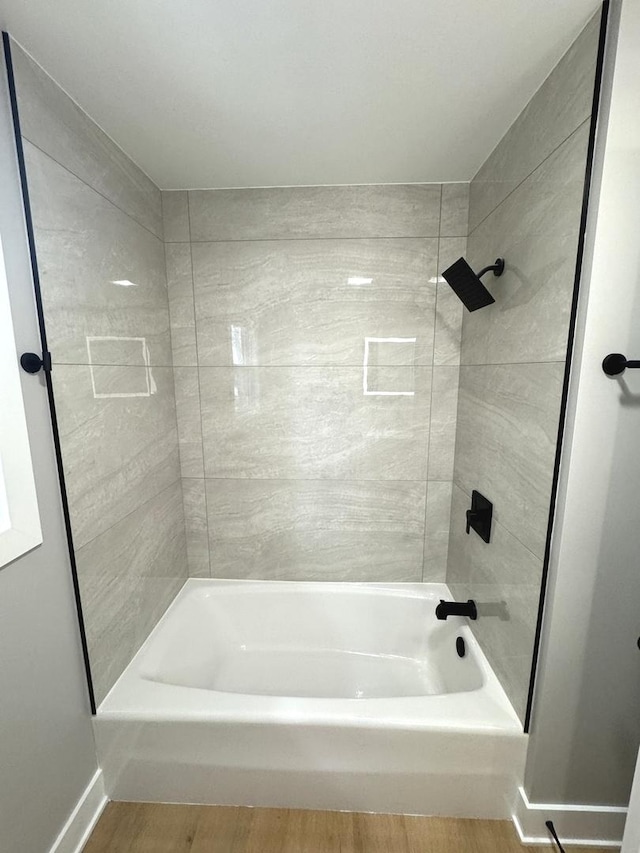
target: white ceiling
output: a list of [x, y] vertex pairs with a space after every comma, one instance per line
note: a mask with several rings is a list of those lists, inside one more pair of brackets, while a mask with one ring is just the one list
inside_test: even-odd
[[469, 180], [596, 9], [594, 0], [243, 0], [0, 0], [0, 22], [161, 188], [186, 188]]

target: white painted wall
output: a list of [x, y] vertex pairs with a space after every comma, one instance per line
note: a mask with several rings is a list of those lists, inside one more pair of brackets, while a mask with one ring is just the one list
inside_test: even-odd
[[2, 235], [0, 232], [0, 363], [2, 367], [0, 373], [0, 568], [43, 542], [42, 535], [21, 387], [20, 365], [15, 357], [16, 347], [13, 331], [13, 322], [2, 245]]
[[[46, 853], [50, 848], [97, 768], [82, 660], [52, 441], [46, 393], [41, 377], [22, 375], [22, 387], [42, 524], [43, 544], [0, 570], [0, 848], [3, 853]], [[0, 71], [0, 221], [18, 352], [40, 350], [6, 85], [3, 58]]]
[[[595, 185], [600, 195], [591, 202], [578, 331], [578, 343], [572, 379], [566, 448], [562, 467], [558, 517], [555, 529], [542, 647], [525, 784], [529, 799], [534, 802], [627, 805], [640, 735], [640, 651], [636, 645], [640, 630], [640, 371], [627, 371], [620, 380], [605, 377], [600, 364], [608, 352], [623, 352], [630, 358], [640, 358], [640, 77], [640, 0], [623, 0], [617, 54], [613, 68], [616, 24], [620, 11], [620, 0], [614, 0], [605, 78], [605, 104], [601, 117]], [[605, 117], [610, 94], [608, 126]]]

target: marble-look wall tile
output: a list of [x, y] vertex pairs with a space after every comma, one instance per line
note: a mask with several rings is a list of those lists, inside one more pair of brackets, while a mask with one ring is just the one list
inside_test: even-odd
[[49, 345], [55, 363], [80, 364], [107, 359], [106, 363], [172, 365], [164, 252], [161, 241], [102, 196], [26, 141], [25, 155]]
[[453, 476], [456, 438], [456, 428], [458, 396], [459, 370], [458, 366], [433, 366], [428, 459], [428, 471], [427, 476], [429, 480], [451, 480]]
[[441, 184], [292, 187], [253, 189], [189, 191], [191, 241], [324, 238], [437, 237], [439, 232]]
[[[480, 614], [472, 628], [519, 716], [524, 719], [531, 666], [550, 502], [586, 160], [587, 140], [597, 54], [599, 11], [537, 92], [471, 182], [467, 259], [474, 270], [489, 264], [501, 255], [506, 261], [505, 273], [498, 279], [490, 275], [482, 280], [496, 299], [495, 304], [473, 313], [463, 311], [461, 358], [453, 496], [446, 581], [457, 598], [477, 600]], [[466, 513], [475, 487], [495, 504], [491, 543], [486, 544], [475, 533], [465, 534]]]
[[76, 558], [96, 700], [101, 701], [142, 644], [187, 577], [186, 554], [181, 485], [179, 481], [138, 506], [116, 524], [77, 550]]
[[437, 239], [376, 240], [305, 240], [198, 243], [192, 245], [199, 365], [300, 365], [304, 364], [363, 365], [365, 341], [370, 341], [382, 360], [378, 364], [431, 364], [433, 351], [435, 288], [429, 281], [437, 272]]
[[460, 378], [454, 480], [469, 493], [476, 488], [494, 503], [494, 517], [539, 558], [543, 557], [545, 543], [564, 369], [564, 363], [464, 366], [460, 370]]
[[[438, 240], [438, 273], [440, 274], [462, 256], [466, 256], [467, 248], [467, 237], [445, 237]], [[448, 284], [444, 283], [449, 292], [451, 289]]]
[[176, 426], [173, 375], [171, 368], [142, 368], [135, 366], [105, 366], [98, 368], [82, 365], [57, 365], [52, 374], [75, 547], [79, 548], [109, 528], [180, 477]]
[[174, 366], [194, 366], [198, 363], [196, 347], [196, 331], [191, 252], [190, 243], [165, 243], [165, 252], [173, 362]]
[[189, 225], [188, 198], [187, 191], [162, 191], [162, 209], [164, 236], [165, 242], [189, 242], [190, 238]]
[[[209, 558], [208, 524], [206, 505], [205, 483], [204, 479], [195, 479], [183, 478], [182, 482], [187, 548], [187, 558], [190, 577], [209, 577], [210, 573]], [[217, 520], [212, 518], [212, 523], [215, 527]], [[212, 490], [216, 488], [216, 484], [212, 482]]]
[[[434, 356], [447, 365], [459, 364], [460, 307], [437, 293], [438, 257], [465, 250], [465, 238], [439, 237], [441, 202], [446, 218], [443, 233], [466, 233], [467, 186], [449, 187], [443, 200], [439, 184], [408, 187], [352, 187], [190, 192], [187, 204], [183, 194], [163, 194], [169, 295], [186, 518], [191, 573], [201, 577], [209, 571], [202, 544], [205, 531], [203, 487], [207, 487], [209, 536], [218, 543], [218, 509], [222, 501], [223, 527], [229, 489], [263, 488], [266, 481], [287, 481], [288, 491], [338, 482], [413, 481], [421, 490], [424, 511], [430, 422], [431, 366]], [[451, 475], [452, 417], [455, 413], [455, 388], [448, 394], [443, 382], [457, 374], [457, 367], [438, 375], [434, 473]], [[447, 546], [447, 491], [452, 484], [434, 484], [431, 497], [430, 578], [443, 580]], [[212, 544], [211, 571], [215, 576], [264, 577], [259, 567], [246, 572], [241, 563], [248, 558], [248, 545], [225, 540], [223, 562], [217, 567]], [[282, 546], [303, 555], [314, 551], [313, 539], [294, 520], [283, 520], [284, 529], [293, 526]], [[334, 577], [333, 568], [314, 562], [311, 568], [291, 569], [291, 578]], [[421, 551], [407, 577], [418, 578], [423, 574], [424, 514]], [[356, 575], [361, 579], [381, 579], [379, 560], [372, 556], [373, 571]], [[204, 482], [198, 450], [200, 417], [204, 450]], [[345, 549], [353, 540], [352, 533], [344, 533]], [[256, 542], [254, 558], [257, 567], [261, 552]], [[198, 383], [203, 411], [198, 412]], [[190, 224], [192, 244], [185, 243]], [[268, 577], [285, 577], [275, 569]]]
[[204, 477], [204, 469], [198, 367], [175, 367], [174, 372], [174, 377], [180, 464], [182, 477]]
[[575, 273], [590, 122], [586, 122], [531, 174], [468, 238], [468, 261], [476, 270], [501, 255], [506, 261], [505, 272], [498, 278], [488, 274], [483, 280], [497, 302], [478, 312], [465, 312], [461, 357], [463, 364], [557, 361], [565, 359]]
[[503, 687], [513, 707], [523, 724], [525, 720], [532, 666], [532, 652], [522, 656], [504, 656], [495, 660], [493, 667], [494, 671]]
[[442, 185], [442, 202], [440, 228], [440, 236], [445, 237], [451, 237], [466, 236], [468, 227], [469, 201], [470, 183], [448, 183]]
[[426, 476], [426, 454], [429, 420], [431, 372], [430, 368], [396, 367], [357, 368], [279, 367], [255, 368], [224, 368], [200, 367], [200, 381], [203, 427], [205, 476], [272, 479], [307, 478], [405, 480], [424, 480]]
[[[478, 629], [484, 636], [493, 637], [492, 650], [502, 655], [520, 655], [529, 652], [535, 631], [543, 560], [531, 552], [499, 522], [494, 519], [491, 532], [491, 543], [485, 543], [473, 530], [466, 534], [466, 513], [471, 505], [471, 495], [454, 483], [451, 511], [450, 562], [450, 583], [467, 584], [468, 593], [477, 600], [480, 615], [486, 618], [478, 620]], [[471, 573], [466, 570], [466, 566], [472, 566]]]
[[396, 482], [237, 480], [206, 480], [210, 535], [211, 571], [213, 577], [285, 580], [319, 580], [413, 582], [421, 579], [425, 504], [424, 483]]
[[427, 582], [445, 582], [446, 578], [450, 529], [451, 500], [452, 496], [452, 481], [429, 481], [427, 487], [424, 550], [422, 581]]
[[[464, 305], [445, 281], [438, 281], [437, 292], [433, 361], [435, 365], [445, 365], [458, 364], [460, 360], [460, 351]], [[438, 262], [438, 276], [459, 258], [467, 254], [467, 241], [465, 237], [451, 237], [439, 239]]]
[[[533, 554], [499, 522], [493, 522], [491, 542], [487, 544], [472, 531], [467, 535], [465, 531], [466, 511], [471, 505], [471, 496], [454, 484], [451, 517], [451, 527], [447, 581], [454, 595], [461, 600], [472, 598], [477, 602], [479, 618], [471, 627], [493, 668], [501, 679], [505, 673], [509, 680], [501, 680], [512, 703], [523, 720], [533, 647], [542, 573], [542, 560]], [[528, 660], [528, 666], [524, 666], [524, 679], [519, 682], [516, 676], [521, 670], [523, 660]], [[509, 663], [510, 659], [519, 660], [516, 669]]]
[[591, 112], [599, 33], [600, 15], [599, 9], [519, 116], [472, 181], [470, 197], [469, 228], [473, 230], [523, 180], [588, 118]]
[[53, 80], [13, 42], [12, 53], [22, 133], [24, 137], [161, 239], [162, 235], [161, 191], [133, 162]]

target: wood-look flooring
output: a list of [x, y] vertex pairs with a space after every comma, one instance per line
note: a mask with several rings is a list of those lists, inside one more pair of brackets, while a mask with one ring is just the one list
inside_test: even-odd
[[[84, 849], [84, 853], [524, 853], [549, 852], [551, 848], [522, 847], [511, 822], [276, 809], [129, 803], [109, 803]], [[582, 848], [572, 848], [572, 853], [576, 853]]]

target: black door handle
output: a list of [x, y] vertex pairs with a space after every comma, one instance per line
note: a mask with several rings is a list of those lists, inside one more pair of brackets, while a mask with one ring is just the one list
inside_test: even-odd
[[35, 353], [31, 352], [26, 352], [21, 355], [20, 360], [21, 367], [28, 373], [33, 374], [37, 374], [42, 368], [46, 372], [50, 372], [52, 368], [51, 363], [51, 356], [49, 352], [44, 352], [42, 358]]
[[624, 370], [628, 368], [632, 369], [636, 368], [640, 368], [640, 360], [628, 360], [623, 354], [617, 353], [611, 353], [606, 356], [602, 363], [602, 367], [605, 374], [609, 376], [614, 376], [619, 375], [624, 372]]

